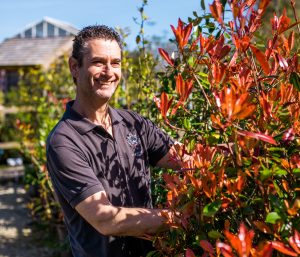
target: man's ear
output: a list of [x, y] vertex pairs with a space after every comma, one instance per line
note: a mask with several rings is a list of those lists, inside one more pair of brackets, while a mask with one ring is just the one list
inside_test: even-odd
[[78, 75], [78, 69], [79, 67], [78, 62], [75, 58], [71, 56], [69, 59], [69, 69], [72, 75], [73, 79], [75, 78], [76, 79]]

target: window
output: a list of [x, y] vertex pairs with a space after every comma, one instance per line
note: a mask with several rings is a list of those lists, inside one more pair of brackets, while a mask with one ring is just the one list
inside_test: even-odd
[[61, 29], [59, 29], [59, 36], [66, 36], [66, 31]]
[[16, 87], [18, 84], [19, 78], [19, 74], [17, 70], [8, 71], [10, 70], [6, 71], [7, 86], [7, 90], [9, 90]]
[[40, 38], [43, 37], [43, 23], [40, 23], [36, 25], [36, 37]]
[[31, 28], [25, 31], [25, 38], [31, 38], [32, 36], [32, 32]]
[[48, 35], [46, 36], [50, 37], [54, 37], [55, 33], [54, 35], [54, 26], [51, 24], [47, 23], [48, 29]]

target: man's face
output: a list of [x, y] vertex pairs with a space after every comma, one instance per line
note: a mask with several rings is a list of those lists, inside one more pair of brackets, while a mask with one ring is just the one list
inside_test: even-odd
[[117, 42], [115, 41], [100, 39], [92, 39], [87, 42], [84, 48], [84, 52], [81, 67], [79, 67], [76, 60], [70, 61], [70, 67], [73, 77], [75, 77], [77, 82], [77, 97], [83, 98], [83, 100], [96, 101], [99, 103], [106, 103], [111, 98], [117, 87], [121, 77], [121, 50]]

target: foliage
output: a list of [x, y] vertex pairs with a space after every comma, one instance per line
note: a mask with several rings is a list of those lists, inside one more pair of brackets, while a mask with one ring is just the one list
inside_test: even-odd
[[[159, 82], [156, 77], [158, 61], [158, 56], [153, 53], [151, 42], [145, 37], [145, 26], [149, 19], [145, 13], [145, 9], [147, 5], [148, 0], [142, 0], [142, 5], [138, 8], [139, 18], [134, 18], [135, 23], [139, 26], [139, 32], [136, 38], [137, 49], [133, 51], [126, 49], [123, 51], [122, 60], [122, 79], [121, 84], [118, 90], [114, 95], [114, 99], [118, 99], [120, 95], [125, 99], [122, 102], [121, 107], [129, 108], [147, 117], [156, 118], [157, 114], [155, 105], [149, 96], [154, 95], [158, 88]], [[127, 35], [123, 33], [124, 38], [125, 40]], [[114, 105], [116, 106], [116, 101], [114, 101]]]
[[25, 176], [25, 184], [27, 189], [32, 197], [28, 206], [33, 217], [40, 222], [51, 225], [62, 223], [62, 217], [60, 209], [54, 198], [50, 182], [47, 175], [46, 168], [46, 157], [45, 153], [46, 139], [49, 133], [58, 121], [64, 111], [66, 101], [68, 101], [68, 97], [74, 95], [74, 88], [72, 79], [69, 75], [66, 55], [57, 60], [47, 71], [40, 69], [31, 69], [21, 72], [21, 78], [18, 87], [18, 92], [15, 96], [15, 103], [23, 108], [23, 111], [18, 114], [18, 118], [16, 124], [21, 141], [23, 153], [30, 161], [31, 165], [26, 165]]
[[[174, 211], [173, 215], [162, 212], [173, 229], [155, 237], [154, 242], [158, 250], [148, 256], [280, 256], [297, 256], [300, 251], [299, 233], [300, 229], [300, 172], [299, 140], [300, 132], [300, 82], [299, 49], [294, 48], [295, 32], [290, 29], [298, 25], [286, 16], [284, 11], [280, 18], [274, 14], [271, 24], [272, 30], [267, 41], [260, 41], [262, 30], [261, 19], [270, 1], [264, 0], [258, 2], [254, 0], [226, 1], [215, 0], [209, 7], [211, 13], [200, 16], [194, 11], [194, 18], [189, 18], [189, 23], [184, 23], [179, 18], [177, 27], [171, 26], [177, 46], [177, 51], [171, 55], [163, 49], [158, 49], [167, 65], [165, 73], [160, 75], [163, 86], [161, 95], [154, 98], [164, 123], [182, 139], [182, 144], [175, 145], [180, 156], [173, 156], [184, 163], [183, 169], [172, 174], [163, 174], [168, 192], [165, 206]], [[228, 7], [232, 12], [233, 21], [224, 22], [224, 10]], [[184, 161], [188, 155], [188, 161]]]

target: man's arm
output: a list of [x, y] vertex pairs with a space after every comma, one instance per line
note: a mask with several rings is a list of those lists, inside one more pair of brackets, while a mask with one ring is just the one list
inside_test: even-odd
[[104, 235], [119, 236], [135, 236], [137, 237], [154, 234], [161, 229], [167, 229], [166, 220], [161, 214], [162, 210], [156, 209], [136, 208], [118, 207], [112, 206], [103, 190], [94, 194], [79, 203], [75, 208], [81, 216], [99, 232]]

